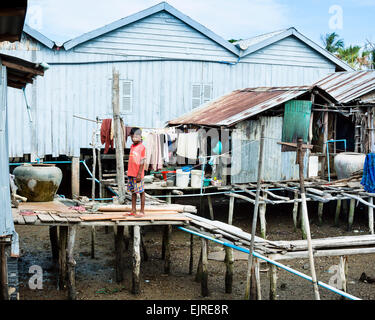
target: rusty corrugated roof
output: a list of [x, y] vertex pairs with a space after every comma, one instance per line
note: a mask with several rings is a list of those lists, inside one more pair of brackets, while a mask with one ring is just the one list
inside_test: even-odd
[[324, 90], [337, 100], [340, 103], [347, 103], [364, 95], [370, 92], [375, 90], [375, 71], [356, 71], [352, 72], [339, 72], [333, 73], [327, 76], [315, 84], [317, 86]]
[[313, 87], [308, 86], [295, 86], [291, 87], [267, 87], [249, 88], [240, 90], [236, 90], [215, 100], [209, 102], [178, 118], [167, 122], [171, 125], [184, 124], [190, 124], [214, 126], [230, 126], [252, 116], [274, 107], [299, 96], [305, 93]]

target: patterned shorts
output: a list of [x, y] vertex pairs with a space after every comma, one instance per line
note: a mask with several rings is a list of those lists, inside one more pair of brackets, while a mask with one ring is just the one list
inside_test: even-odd
[[144, 183], [143, 179], [139, 182], [137, 184], [136, 179], [136, 177], [133, 177], [129, 176], [128, 179], [127, 190], [132, 193], [140, 193], [144, 192]]

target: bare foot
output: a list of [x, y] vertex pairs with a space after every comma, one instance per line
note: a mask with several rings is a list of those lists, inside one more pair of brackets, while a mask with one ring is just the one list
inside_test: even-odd
[[136, 213], [133, 211], [132, 211], [127, 215], [132, 216], [136, 216]]
[[139, 212], [139, 213], [134, 216], [136, 217], [144, 217], [145, 216], [144, 212]]

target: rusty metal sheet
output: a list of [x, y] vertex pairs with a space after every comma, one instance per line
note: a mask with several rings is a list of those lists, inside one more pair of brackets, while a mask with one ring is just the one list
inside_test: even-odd
[[308, 86], [295, 86], [293, 87], [266, 87], [250, 88], [234, 91], [229, 94], [207, 103], [189, 113], [169, 122], [170, 125], [181, 124], [193, 124], [219, 126], [229, 126], [251, 117], [264, 111], [272, 108], [301, 95], [312, 88]]
[[357, 71], [353, 72], [339, 72], [333, 73], [314, 84], [324, 90], [337, 100], [340, 103], [348, 103], [370, 92], [375, 90], [375, 71]]

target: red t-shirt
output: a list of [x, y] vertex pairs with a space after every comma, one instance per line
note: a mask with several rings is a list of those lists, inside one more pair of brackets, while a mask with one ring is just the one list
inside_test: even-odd
[[[145, 147], [141, 142], [136, 145], [132, 144], [130, 151], [128, 165], [128, 176], [135, 177], [138, 175], [141, 160], [146, 158], [145, 157]], [[144, 176], [144, 169], [141, 174], [141, 177], [143, 180]]]

